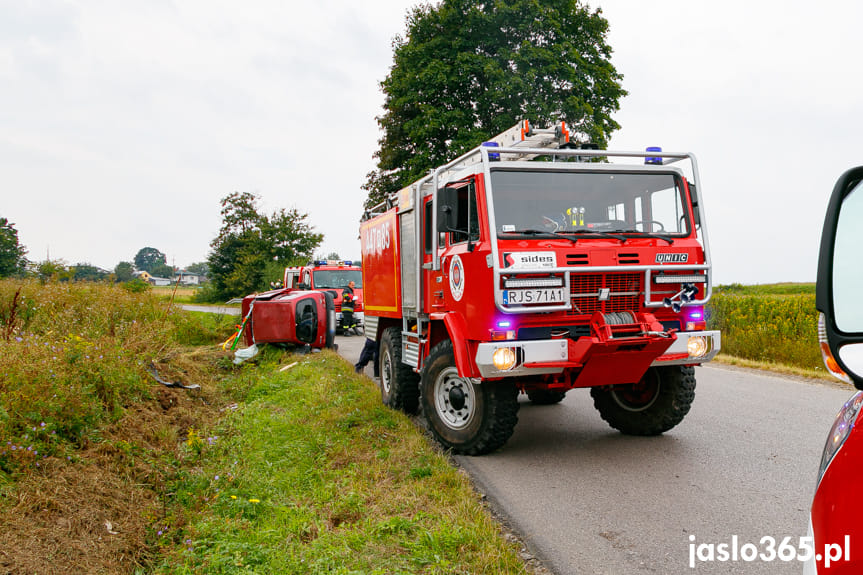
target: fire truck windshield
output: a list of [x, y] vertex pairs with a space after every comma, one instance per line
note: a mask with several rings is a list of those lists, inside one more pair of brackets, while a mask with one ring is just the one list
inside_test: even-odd
[[342, 289], [348, 286], [349, 281], [354, 281], [356, 289], [362, 289], [362, 272], [359, 270], [352, 270], [344, 269], [342, 270], [314, 270], [313, 285], [315, 289]]
[[634, 237], [650, 236], [665, 239], [688, 236], [690, 228], [681, 178], [674, 173], [598, 172], [508, 169], [491, 170], [491, 184], [497, 233], [506, 235], [534, 235], [537, 229], [559, 234], [576, 234], [580, 237], [590, 237], [593, 231], [598, 237], [608, 237], [609, 233]]

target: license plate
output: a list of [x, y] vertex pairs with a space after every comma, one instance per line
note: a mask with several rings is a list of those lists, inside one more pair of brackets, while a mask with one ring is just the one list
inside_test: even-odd
[[523, 304], [555, 304], [565, 302], [565, 288], [535, 288], [533, 289], [516, 289], [503, 291], [503, 301], [504, 305]]

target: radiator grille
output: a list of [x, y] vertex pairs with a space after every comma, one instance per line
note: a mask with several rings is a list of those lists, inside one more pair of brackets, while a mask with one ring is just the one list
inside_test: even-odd
[[[570, 297], [573, 308], [566, 313], [570, 315], [591, 315], [597, 311], [607, 313], [639, 309], [643, 298], [643, 274], [639, 273], [599, 274], [583, 274], [571, 273], [570, 278]], [[603, 288], [610, 291], [608, 301], [599, 301], [600, 292]]]

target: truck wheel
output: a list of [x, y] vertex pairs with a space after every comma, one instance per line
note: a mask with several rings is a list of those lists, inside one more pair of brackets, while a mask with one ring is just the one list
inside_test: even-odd
[[649, 368], [640, 381], [635, 384], [591, 388], [594, 405], [603, 419], [613, 428], [627, 435], [651, 436], [660, 434], [671, 429], [681, 422], [690, 409], [694, 396], [696, 384], [693, 367], [670, 366]]
[[407, 365], [402, 362], [401, 331], [396, 327], [391, 327], [384, 330], [381, 340], [379, 353], [380, 371], [380, 385], [383, 403], [392, 408], [401, 410], [409, 414], [417, 413], [419, 405], [419, 376]]
[[532, 403], [539, 405], [550, 405], [558, 403], [564, 399], [566, 392], [564, 391], [540, 389], [533, 389], [526, 392], [529, 399]]
[[503, 382], [474, 383], [471, 378], [460, 378], [455, 364], [452, 341], [446, 340], [435, 345], [425, 363], [420, 384], [423, 410], [431, 431], [437, 441], [457, 454], [478, 455], [491, 452], [505, 444], [512, 434], [517, 421], [518, 401], [518, 391], [513, 383]]

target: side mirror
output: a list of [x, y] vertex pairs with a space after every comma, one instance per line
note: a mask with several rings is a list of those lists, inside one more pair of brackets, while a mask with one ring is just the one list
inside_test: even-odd
[[302, 290], [308, 290], [310, 289], [310, 285], [305, 283], [301, 283], [297, 284], [297, 289]]
[[450, 187], [445, 187], [438, 191], [437, 214], [437, 231], [443, 233], [455, 231], [458, 223], [458, 189]]
[[816, 308], [821, 314], [819, 320], [819, 338], [826, 367], [834, 375], [863, 389], [863, 268], [860, 257], [860, 250], [863, 245], [863, 165], [844, 172], [837, 182], [832, 193], [825, 218], [820, 247], [816, 292]]
[[701, 224], [700, 209], [697, 189], [694, 183], [687, 181], [689, 189], [692, 204], [694, 220], [693, 225], [698, 228]]

